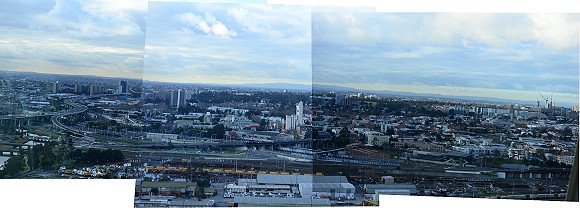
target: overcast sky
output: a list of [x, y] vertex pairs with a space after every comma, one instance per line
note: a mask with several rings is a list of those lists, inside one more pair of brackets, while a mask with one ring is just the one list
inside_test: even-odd
[[14, 1], [10, 0], [0, 0], [0, 70], [45, 72], [45, 73], [74, 74], [141, 78], [142, 73], [147, 2], [143, 0], [126, 0], [122, 1], [110, 0], [81, 1], [69, 0], [59, 0], [53, 1], [39, 0]]
[[[197, 83], [285, 83], [310, 84], [313, 79], [315, 83], [330, 84], [360, 88], [458, 95], [472, 95], [535, 101], [540, 98], [538, 90], [546, 96], [553, 94], [555, 102], [578, 103], [578, 32], [579, 15], [551, 14], [456, 14], [315, 12], [311, 18], [310, 11], [326, 11], [320, 8], [313, 10], [308, 6], [150, 2], [143, 0], [96, 0], [92, 1], [58, 0], [54, 1], [40, 0], [14, 1], [0, 0], [0, 70], [142, 78], [150, 80]], [[251, 0], [246, 3], [265, 3]]]
[[238, 84], [271, 83], [311, 84], [312, 79], [311, 64], [311, 11], [337, 11], [330, 7], [291, 6], [281, 5], [249, 4], [216, 4], [192, 3], [150, 2], [147, 25], [145, 62], [144, 69], [144, 79], [149, 80], [194, 83]]
[[221, 83], [230, 84], [251, 83], [284, 82], [305, 83], [311, 80], [310, 53], [310, 11], [292, 6], [222, 4], [151, 2], [149, 6], [149, 14], [147, 26], [146, 51], [144, 74], [144, 79], [151, 80], [196, 83]]
[[541, 91], [544, 96], [553, 96], [554, 102], [578, 103], [579, 73], [579, 31], [580, 15], [552, 14], [491, 14], [479, 13], [475, 14], [419, 13], [354, 13], [336, 12], [334, 13], [314, 13], [312, 17], [313, 27], [312, 36], [313, 40], [313, 82], [374, 90], [388, 90], [449, 95], [492, 97], [496, 98], [535, 101], [542, 98], [537, 91]]

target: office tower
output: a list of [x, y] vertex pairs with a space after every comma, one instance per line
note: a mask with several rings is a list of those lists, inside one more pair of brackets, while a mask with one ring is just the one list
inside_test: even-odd
[[286, 115], [285, 124], [285, 130], [296, 130], [297, 128], [297, 124], [298, 120], [297, 115]]
[[296, 113], [297, 121], [297, 125], [299, 125], [303, 124], [304, 110], [304, 106], [302, 101], [301, 101], [297, 104], [296, 105]]
[[101, 90], [100, 86], [96, 85], [90, 85], [89, 88], [89, 95], [96, 95], [102, 93], [100, 92]]
[[128, 93], [128, 88], [127, 81], [119, 81], [118, 92], [119, 93]]
[[75, 84], [74, 87], [74, 93], [78, 93], [77, 94], [82, 92], [82, 86], [79, 84]]
[[193, 92], [192, 90], [185, 90], [185, 101], [186, 101], [192, 98]]
[[171, 107], [175, 108], [179, 108], [180, 107], [185, 106], [186, 102], [186, 98], [185, 93], [183, 90], [174, 90], [171, 92], [171, 96], [170, 103]]
[[54, 84], [53, 82], [52, 91], [53, 94], [60, 93], [61, 89], [61, 85], [57, 80]]

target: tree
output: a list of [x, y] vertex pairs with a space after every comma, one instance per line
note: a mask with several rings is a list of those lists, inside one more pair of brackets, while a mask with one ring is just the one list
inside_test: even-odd
[[436, 134], [436, 141], [440, 141], [438, 142], [443, 141], [443, 139], [441, 135], [440, 134]]
[[388, 142], [385, 142], [380, 145], [380, 149], [385, 150], [392, 148], [393, 144], [392, 146], [392, 143]]
[[223, 138], [223, 136], [225, 133], [225, 126], [223, 124], [219, 124], [217, 125], [216, 125], [212, 128], [207, 131], [206, 133], [206, 137], [212, 137], [215, 133], [216, 137], [217, 138]]
[[260, 127], [264, 129], [266, 129], [266, 128], [268, 125], [268, 121], [265, 119], [261, 119], [260, 122]]
[[70, 153], [70, 158], [74, 160], [75, 162], [83, 164], [98, 164], [112, 162], [120, 162], [124, 160], [124, 157], [121, 151], [116, 149], [111, 149], [101, 150], [92, 148], [85, 151], [78, 149], [75, 150]]
[[570, 127], [566, 127], [562, 132], [562, 134], [563, 140], [568, 141], [570, 141], [569, 137], [573, 136], [573, 132], [571, 128]]
[[181, 114], [186, 114], [190, 112], [191, 112], [192, 109], [191, 106], [187, 105], [183, 106], [180, 106], [178, 109], [178, 113]]
[[210, 187], [211, 185], [210, 180], [206, 178], [201, 178], [203, 179], [199, 179], [197, 182], [197, 185], [201, 187]]
[[21, 172], [26, 170], [26, 166], [24, 158], [25, 157], [20, 155], [18, 156], [11, 157], [5, 162], [4, 167], [4, 169], [0, 171], [0, 178], [9, 178], [14, 176], [20, 173]]
[[313, 138], [312, 137], [312, 129], [310, 128], [308, 128], [305, 133], [305, 134], [304, 138], [307, 139]]
[[159, 191], [160, 190], [156, 187], [152, 187], [154, 188], [151, 188], [151, 192], [155, 195], [157, 195], [157, 194]]
[[30, 149], [30, 151], [33, 151], [32, 158], [31, 166], [36, 167], [44, 168], [48, 169], [53, 168], [54, 165], [63, 162], [57, 158], [63, 158], [61, 157], [57, 157], [59, 156], [54, 152], [59, 150], [55, 147], [59, 144], [55, 142], [51, 142], [44, 145], [35, 146], [34, 148]]
[[395, 133], [394, 128], [390, 127], [388, 127], [386, 133], [386, 135], [395, 135]]
[[351, 134], [349, 130], [345, 127], [339, 132], [339, 136], [338, 137], [333, 139], [333, 143], [339, 148], [344, 147], [349, 144], [350, 144], [350, 134]]
[[317, 129], [309, 128], [308, 128], [305, 133], [305, 139], [310, 139], [315, 140], [319, 139], [318, 131]]

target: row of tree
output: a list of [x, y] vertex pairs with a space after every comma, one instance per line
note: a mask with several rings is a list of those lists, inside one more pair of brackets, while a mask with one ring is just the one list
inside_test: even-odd
[[82, 164], [98, 164], [116, 162], [120, 162], [124, 160], [124, 155], [120, 150], [114, 149], [107, 149], [103, 150], [91, 148], [86, 150], [76, 149], [70, 152], [70, 158], [77, 163]]
[[18, 156], [14, 156], [9, 158], [3, 165], [4, 165], [4, 169], [0, 171], [0, 179], [7, 178], [11, 178], [24, 171], [27, 169], [24, 156], [20, 155]]

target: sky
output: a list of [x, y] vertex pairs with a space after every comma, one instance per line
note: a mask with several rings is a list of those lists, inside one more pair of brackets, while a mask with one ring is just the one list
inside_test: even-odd
[[[18, 1], [0, 0], [0, 70], [139, 78], [156, 81], [229, 84], [278, 83], [309, 84], [313, 82], [367, 89], [379, 89], [452, 95], [472, 95], [533, 101], [540, 99], [539, 90], [545, 96], [553, 96], [556, 102], [578, 103], [578, 32], [579, 14], [526, 14], [390, 13], [365, 13], [360, 7], [357, 12], [318, 12], [323, 11], [338, 11], [336, 7], [265, 5], [263, 0], [250, 0], [241, 2], [258, 4], [220, 4], [165, 2], [138, 0], [117, 1], [113, 0], [30, 0]], [[231, 0], [215, 1], [208, 0], [204, 2], [240, 2]], [[310, 11], [315, 11], [311, 20]]]
[[[218, 4], [170, 2], [150, 2], [147, 25], [144, 68], [143, 75], [143, 80], [163, 81], [187, 83], [238, 84], [273, 83], [305, 84], [310, 85], [312, 81], [311, 60], [311, 11], [336, 11], [328, 7], [295, 6], [281, 5], [251, 4]], [[343, 9], [357, 9], [348, 7]]]
[[577, 105], [579, 97], [579, 32], [580, 14], [559, 14], [459, 13], [376, 13], [320, 12], [312, 15], [312, 47], [313, 83], [333, 85], [370, 90], [387, 90], [405, 92], [441, 94], [442, 95], [487, 97], [535, 102], [543, 96], [553, 98], [555, 104]]
[[122, 1], [110, 0], [81, 1], [75, 0], [26, 0], [22, 1], [0, 0], [0, 70], [64, 74], [93, 75], [113, 77], [120, 77], [141, 78], [143, 62], [147, 1], [141, 0], [126, 0]]
[[311, 80], [310, 53], [310, 11], [292, 6], [278, 6], [251, 4], [215, 4], [191, 3], [151, 2], [149, 6], [149, 15], [147, 25], [146, 50], [145, 57], [144, 80], [196, 83], [239, 84], [281, 82], [306, 83]]

